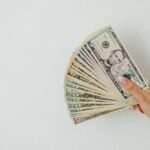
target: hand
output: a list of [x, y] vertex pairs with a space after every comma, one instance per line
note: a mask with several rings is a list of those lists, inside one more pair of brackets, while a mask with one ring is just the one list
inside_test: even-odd
[[150, 117], [150, 88], [146, 90], [145, 91], [141, 89], [133, 82], [125, 77], [122, 77], [122, 76], [118, 78], [119, 81], [121, 85], [127, 92], [131, 93], [136, 100], [137, 100], [138, 103], [139, 104], [132, 107], [136, 110], [138, 110], [144, 113], [149, 117]]

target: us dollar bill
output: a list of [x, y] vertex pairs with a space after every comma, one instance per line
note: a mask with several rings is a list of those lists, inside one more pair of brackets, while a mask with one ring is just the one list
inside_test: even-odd
[[127, 100], [131, 95], [126, 92], [120, 85], [118, 79], [119, 76], [124, 76], [128, 78], [134, 82], [138, 85], [143, 89], [147, 89], [148, 86], [138, 68], [129, 54], [127, 50], [123, 45], [111, 27], [111, 26], [97, 32], [84, 41], [76, 50], [73, 54], [70, 61], [69, 66], [66, 73], [65, 80], [65, 86], [64, 88], [65, 92], [65, 96], [71, 118], [73, 119], [75, 123], [78, 123], [95, 117], [101, 115], [129, 107], [135, 105], [135, 101], [131, 101], [132, 99]]
[[121, 108], [117, 108], [108, 110], [102, 112], [98, 112], [94, 114], [87, 116], [83, 117], [79, 117], [73, 118], [75, 124], [77, 124], [87, 120], [92, 119], [98, 116], [105, 115], [103, 114], [111, 113], [115, 111], [117, 111], [124, 108], [125, 107], [119, 107]]
[[102, 31], [98, 32], [90, 39], [87, 42], [88, 47], [92, 50], [93, 53], [100, 63], [103, 69], [108, 77], [114, 84], [118, 90], [122, 95], [125, 99], [128, 99], [131, 95], [126, 92], [120, 85], [118, 79], [119, 76], [124, 76], [128, 78], [134, 82], [143, 89], [147, 89], [148, 87], [147, 83], [146, 82], [143, 77], [138, 68], [129, 54], [126, 49], [120, 41], [119, 39], [111, 27], [110, 25], [109, 27], [108, 27]]

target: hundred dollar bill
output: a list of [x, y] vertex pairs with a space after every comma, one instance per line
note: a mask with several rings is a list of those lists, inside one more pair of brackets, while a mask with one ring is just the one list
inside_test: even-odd
[[119, 84], [118, 79], [119, 76], [124, 76], [128, 78], [134, 82], [138, 85], [143, 89], [147, 89], [149, 87], [148, 86], [142, 75], [131, 57], [125, 48], [116, 35], [111, 27], [111, 26], [108, 27], [102, 31], [96, 33], [92, 38], [87, 41], [87, 44], [97, 59], [101, 64], [102, 67], [106, 74], [111, 80], [114, 84], [118, 90], [126, 100], [127, 99], [130, 97], [130, 94], [129, 94], [123, 90]]

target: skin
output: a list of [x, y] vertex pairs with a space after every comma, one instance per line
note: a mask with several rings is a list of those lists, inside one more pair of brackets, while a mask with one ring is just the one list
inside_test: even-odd
[[139, 104], [134, 106], [133, 108], [136, 110], [141, 111], [139, 112], [145, 113], [150, 119], [150, 88], [146, 90], [143, 90], [138, 87], [135, 83], [128, 79], [124, 77], [121, 77], [119, 80], [120, 83], [125, 90], [133, 95], [133, 96], [137, 101]]

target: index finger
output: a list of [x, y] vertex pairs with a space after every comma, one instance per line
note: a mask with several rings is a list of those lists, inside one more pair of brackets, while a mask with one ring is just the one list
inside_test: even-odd
[[133, 95], [139, 103], [143, 103], [144, 99], [144, 95], [145, 97], [144, 92], [144, 91], [132, 81], [126, 78], [127, 77], [122, 77], [122, 76], [118, 78], [119, 81], [122, 86], [125, 90]]

